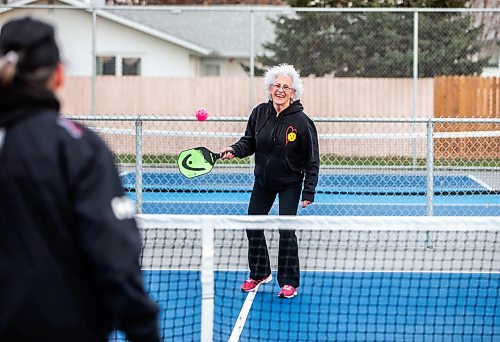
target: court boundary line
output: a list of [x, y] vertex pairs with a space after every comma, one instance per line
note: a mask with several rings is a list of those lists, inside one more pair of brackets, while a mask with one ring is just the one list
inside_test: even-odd
[[472, 175], [467, 175], [468, 177], [477, 183], [482, 186], [488, 191], [493, 191], [493, 188], [488, 185], [484, 182], [478, 179], [476, 176]]
[[[338, 205], [369, 206], [391, 206], [398, 205], [412, 207], [418, 207], [426, 206], [426, 203], [392, 203], [394, 202], [385, 203], [354, 202], [337, 203], [333, 202], [329, 203], [323, 202], [315, 202], [314, 205], [317, 206], [333, 205], [338, 206]], [[146, 200], [145, 202], [155, 204], [166, 204], [166, 205], [174, 203], [175, 204], [214, 204], [214, 203], [222, 205], [234, 205], [243, 204], [248, 205], [248, 202], [226, 202], [218, 201], [220, 202], [208, 201], [172, 201], [168, 202], [156, 200], [152, 201]], [[500, 205], [496, 203], [435, 203], [434, 206], [461, 206], [465, 205], [470, 206], [496, 206]], [[273, 209], [275, 209], [279, 206], [277, 204], [273, 204]], [[198, 215], [206, 215], [204, 214], [186, 214], [195, 216]], [[160, 214], [151, 214], [154, 215], [162, 215]], [[183, 215], [181, 214], [172, 214], [175, 215]]]
[[256, 290], [252, 292], [249, 292], [241, 309], [230, 336], [228, 342], [238, 342], [240, 338], [241, 334], [246, 323], [247, 318], [251, 308], [254, 300], [260, 286], [257, 286]]

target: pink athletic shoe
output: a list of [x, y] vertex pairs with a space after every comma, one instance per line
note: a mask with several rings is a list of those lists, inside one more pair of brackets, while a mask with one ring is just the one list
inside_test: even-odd
[[272, 275], [270, 274], [269, 276], [262, 278], [258, 280], [250, 278], [249, 278], [242, 284], [241, 289], [244, 292], [251, 292], [256, 291], [258, 287], [262, 284], [264, 284], [269, 283], [272, 279]]
[[279, 298], [292, 298], [297, 295], [297, 289], [290, 285], [284, 285], [280, 291], [278, 295]]

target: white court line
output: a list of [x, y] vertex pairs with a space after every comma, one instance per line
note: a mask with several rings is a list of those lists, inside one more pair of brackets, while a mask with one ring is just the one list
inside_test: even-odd
[[238, 342], [241, 334], [246, 322], [247, 317], [259, 288], [259, 286], [257, 286], [256, 290], [248, 293], [247, 297], [242, 307], [232, 332], [228, 341], [229, 342]]
[[491, 191], [494, 189], [488, 185], [480, 180], [476, 177], [473, 175], [466, 175], [470, 178], [477, 183], [485, 188], [486, 190]]

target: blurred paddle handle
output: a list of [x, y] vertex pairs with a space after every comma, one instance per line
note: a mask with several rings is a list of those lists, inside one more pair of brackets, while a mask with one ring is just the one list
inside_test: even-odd
[[219, 158], [223, 158], [226, 154], [231, 153], [234, 155], [234, 149], [230, 148], [232, 149], [226, 150], [228, 151], [220, 152], [219, 155], [220, 155]]

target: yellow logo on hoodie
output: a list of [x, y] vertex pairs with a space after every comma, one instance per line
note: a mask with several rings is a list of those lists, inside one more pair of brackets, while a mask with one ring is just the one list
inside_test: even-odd
[[286, 137], [285, 146], [290, 142], [292, 142], [296, 140], [297, 136], [297, 129], [291, 125], [287, 128], [286, 133]]

